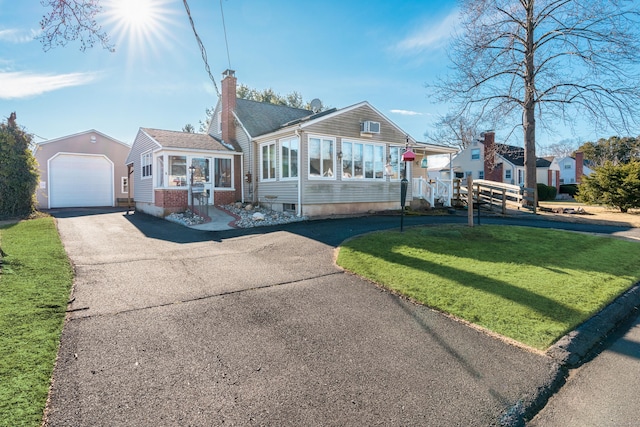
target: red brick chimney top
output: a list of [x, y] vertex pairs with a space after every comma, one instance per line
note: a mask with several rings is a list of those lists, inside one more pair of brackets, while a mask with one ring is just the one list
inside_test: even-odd
[[233, 113], [236, 108], [236, 87], [237, 81], [234, 70], [227, 69], [223, 73], [221, 103], [221, 132], [223, 141], [228, 142], [235, 142], [236, 137], [235, 130], [235, 122], [233, 117]]

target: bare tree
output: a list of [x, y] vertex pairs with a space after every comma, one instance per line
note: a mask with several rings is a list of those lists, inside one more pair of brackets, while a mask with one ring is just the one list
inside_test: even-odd
[[435, 125], [436, 129], [434, 132], [425, 132], [424, 136], [435, 143], [459, 148], [461, 150], [469, 146], [475, 138], [479, 137], [480, 133], [480, 116], [476, 115], [472, 116], [468, 115], [453, 114], [449, 114], [441, 117]]
[[100, 43], [103, 48], [113, 51], [114, 47], [106, 33], [96, 21], [95, 17], [101, 13], [102, 9], [99, 0], [41, 0], [41, 4], [48, 10], [40, 22], [42, 33], [38, 38], [42, 44], [45, 52], [57, 46], [66, 46], [69, 41], [80, 40], [80, 48], [83, 52], [87, 48], [93, 47], [96, 43]]
[[[457, 100], [456, 108], [460, 111], [478, 111], [502, 117], [504, 125], [522, 125], [525, 154], [525, 186], [532, 188], [536, 183], [536, 116], [544, 127], [559, 121], [570, 122], [575, 117], [588, 117], [596, 125], [606, 125], [618, 129], [630, 129], [635, 126], [640, 96], [637, 67], [640, 57], [640, 15], [638, 2], [629, 0], [461, 0], [461, 30], [454, 36], [449, 53], [453, 66], [453, 73], [438, 85], [439, 100]], [[514, 123], [505, 122], [510, 117]]]
[[577, 140], [569, 139], [564, 139], [556, 143], [550, 144], [544, 147], [541, 147], [541, 156], [565, 157], [572, 156], [579, 146], [579, 142]]

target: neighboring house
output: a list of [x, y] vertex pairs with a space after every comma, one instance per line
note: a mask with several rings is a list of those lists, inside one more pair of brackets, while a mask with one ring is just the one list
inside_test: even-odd
[[37, 143], [34, 149], [34, 155], [39, 164], [40, 184], [36, 191], [37, 205], [40, 209], [71, 207], [89, 207], [116, 206], [119, 199], [124, 200], [129, 197], [130, 184], [125, 162], [131, 146], [92, 129], [84, 132]]
[[[476, 140], [463, 150], [452, 160], [450, 169], [454, 172], [455, 177], [462, 178], [470, 175], [475, 179], [484, 179], [518, 185], [524, 185], [525, 180], [524, 153], [524, 148], [499, 143], [495, 143], [495, 134], [492, 130], [482, 133], [480, 140]], [[548, 158], [536, 158], [536, 181], [558, 188], [560, 183], [559, 166]], [[485, 152], [495, 151], [495, 157], [485, 156]], [[441, 173], [446, 174], [449, 168], [444, 168]]]
[[222, 94], [215, 108], [207, 135], [144, 129], [140, 129], [126, 163], [134, 169], [136, 208], [160, 216], [186, 208], [189, 200], [193, 165], [194, 181], [209, 190], [208, 204], [223, 205], [237, 201], [250, 202], [267, 202], [275, 210], [294, 212], [298, 215], [311, 216], [358, 213], [374, 210], [397, 209], [400, 203], [400, 181], [404, 166], [401, 158], [407, 143], [417, 154], [415, 162], [408, 165], [407, 174], [409, 178], [414, 167], [419, 169], [423, 156], [455, 152], [452, 148], [416, 142], [366, 101], [349, 107], [318, 112], [236, 98], [236, 79], [234, 71], [226, 69], [222, 83]]
[[571, 157], [564, 157], [557, 159], [557, 161], [560, 171], [560, 184], [580, 184], [582, 176], [591, 174], [592, 170], [584, 159], [584, 156], [582, 152], [575, 152], [575, 158]]

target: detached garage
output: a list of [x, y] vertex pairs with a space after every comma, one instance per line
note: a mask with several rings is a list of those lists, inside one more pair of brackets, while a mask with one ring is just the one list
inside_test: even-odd
[[43, 209], [73, 207], [93, 207], [116, 206], [119, 200], [126, 200], [129, 196], [129, 179], [125, 162], [130, 146], [94, 130], [89, 131], [39, 143], [36, 145], [35, 156], [40, 168], [40, 183], [37, 193], [38, 208]]

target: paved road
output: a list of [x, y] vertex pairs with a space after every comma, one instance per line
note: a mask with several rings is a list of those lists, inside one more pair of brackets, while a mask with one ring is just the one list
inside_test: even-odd
[[527, 426], [534, 427], [561, 426], [566, 427], [637, 427], [640, 421], [640, 374], [640, 316], [635, 316], [630, 322], [622, 327], [620, 332], [609, 339], [605, 348], [591, 361], [572, 372], [567, 382], [538, 415]]
[[[265, 229], [201, 232], [141, 214], [128, 215], [112, 211], [63, 211], [56, 213], [61, 236], [76, 270], [75, 297], [62, 337], [47, 418], [49, 426], [266, 425], [397, 425], [482, 426], [495, 425], [505, 410], [527, 400], [557, 376], [558, 366], [547, 356], [509, 345], [428, 309], [407, 302], [337, 268], [333, 262], [335, 248], [343, 239], [372, 230], [397, 227], [397, 218], [374, 217], [332, 221], [318, 221]], [[465, 222], [466, 218], [450, 217], [406, 218], [405, 226], [421, 223]], [[536, 220], [538, 226], [551, 227], [555, 225]], [[601, 232], [620, 232], [616, 227]]]

